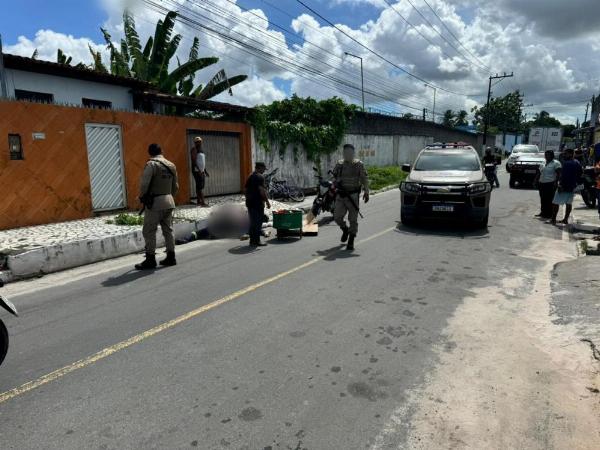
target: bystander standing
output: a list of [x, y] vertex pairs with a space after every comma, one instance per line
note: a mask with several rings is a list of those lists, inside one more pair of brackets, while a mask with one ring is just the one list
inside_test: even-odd
[[553, 212], [553, 200], [556, 192], [559, 173], [561, 167], [561, 163], [555, 159], [554, 151], [549, 150], [545, 152], [545, 165], [541, 168], [537, 179], [536, 179], [540, 197], [540, 212], [535, 216], [548, 219], [552, 218]]
[[269, 201], [263, 175], [266, 169], [266, 165], [261, 162], [257, 162], [254, 171], [247, 180], [245, 186], [245, 190], [246, 204], [248, 211], [250, 223], [249, 230], [250, 246], [255, 247], [267, 245], [260, 241], [261, 232], [265, 214], [264, 212], [265, 206], [270, 209], [271, 205]]
[[581, 178], [583, 171], [580, 163], [574, 159], [574, 153], [573, 149], [566, 149], [564, 153], [564, 161], [559, 171], [559, 177], [557, 189], [553, 201], [553, 212], [550, 224], [556, 224], [557, 216], [559, 211], [560, 205], [565, 205], [565, 214], [561, 223], [568, 224], [568, 220], [572, 209], [572, 204], [574, 197], [574, 192]]

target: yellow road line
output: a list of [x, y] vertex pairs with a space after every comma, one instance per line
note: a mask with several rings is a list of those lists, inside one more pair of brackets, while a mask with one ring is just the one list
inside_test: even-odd
[[[230, 294], [211, 303], [198, 308], [180, 316], [100, 351], [92, 355], [22, 385], [0, 394], [0, 404], [58, 379], [70, 373], [88, 366], [155, 335], [231, 301], [257, 290], [265, 286], [311, 266], [327, 257], [328, 255], [315, 258], [289, 270], [283, 272]], [[358, 242], [364, 243], [377, 238], [396, 228], [392, 227]]]

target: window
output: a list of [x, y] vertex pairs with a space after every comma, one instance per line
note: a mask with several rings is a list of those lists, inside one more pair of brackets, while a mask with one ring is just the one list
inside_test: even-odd
[[15, 96], [17, 100], [24, 100], [41, 103], [53, 103], [54, 99], [53, 94], [36, 92], [32, 91], [23, 90], [15, 89]]
[[472, 152], [451, 152], [423, 152], [415, 164], [415, 171], [447, 171], [451, 170], [458, 171], [477, 171], [481, 169], [480, 163], [477, 155]]
[[8, 134], [10, 160], [24, 160], [23, 152], [20, 135], [16, 134]]
[[112, 103], [108, 101], [98, 100], [86, 98], [82, 98], [82, 102], [83, 106], [90, 108], [103, 109], [111, 109], [112, 107]]

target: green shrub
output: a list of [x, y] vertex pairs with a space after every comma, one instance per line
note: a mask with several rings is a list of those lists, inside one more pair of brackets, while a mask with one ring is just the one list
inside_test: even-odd
[[371, 190], [377, 190], [394, 185], [399, 185], [399, 183], [405, 179], [407, 174], [401, 170], [401, 167], [395, 166], [388, 166], [384, 167], [368, 167], [367, 170], [369, 177]]
[[109, 220], [105, 223], [111, 224], [127, 226], [132, 226], [143, 225], [144, 221], [144, 217], [136, 214], [122, 213], [118, 215], [112, 220]]

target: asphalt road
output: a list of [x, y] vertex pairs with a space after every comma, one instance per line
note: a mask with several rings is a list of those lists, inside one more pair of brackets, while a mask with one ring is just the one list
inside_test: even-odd
[[494, 191], [489, 231], [475, 231], [453, 226], [414, 228], [397, 227], [400, 193], [394, 191], [374, 196], [363, 212], [356, 252], [350, 253], [338, 247], [339, 231], [333, 224], [320, 227], [319, 236], [277, 244], [251, 252], [239, 241], [202, 242], [179, 247], [179, 266], [146, 274], [130, 271], [131, 257], [8, 288], [22, 316], [16, 319], [5, 317], [12, 339], [9, 355], [0, 371], [0, 448], [4, 449], [322, 449], [411, 448], [407, 443], [412, 406], [406, 411], [403, 423], [390, 428], [390, 418], [408, 401], [409, 393], [423, 386], [439, 361], [440, 350], [451, 354], [457, 346], [444, 329], [457, 307], [477, 290], [494, 289], [502, 279], [517, 271], [535, 273], [543, 264], [527, 254], [533, 238], [554, 242], [563, 241], [562, 231], [534, 220], [536, 192], [510, 190], [505, 186]]

